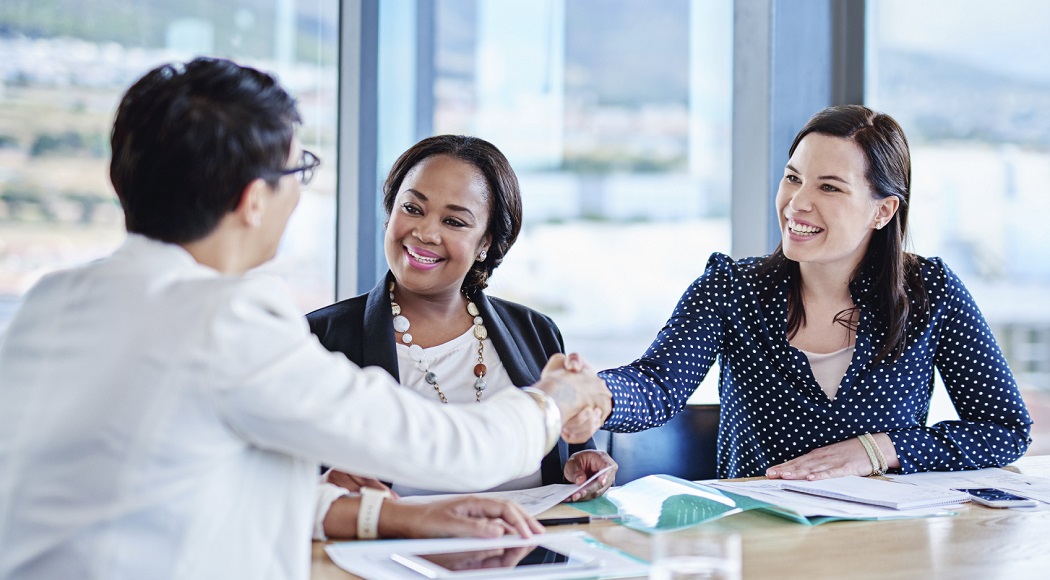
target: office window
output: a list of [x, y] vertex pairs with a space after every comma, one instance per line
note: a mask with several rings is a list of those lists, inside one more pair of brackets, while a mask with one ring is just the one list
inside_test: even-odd
[[[732, 66], [732, 2], [589, 0], [437, 0], [430, 15], [415, 14], [421, 23], [432, 17], [433, 50], [422, 58], [393, 58], [408, 53], [404, 39], [427, 37], [408, 27], [398, 34], [380, 25], [380, 175], [385, 176], [395, 156], [424, 134], [471, 134], [491, 141], [507, 155], [522, 184], [525, 217], [522, 234], [491, 280], [490, 293], [531, 306], [551, 316], [562, 329], [568, 349], [582, 352], [599, 368], [627, 363], [643, 353], [688, 285], [702, 272], [711, 251], [730, 251], [729, 209]], [[403, 128], [411, 108], [395, 102], [409, 90], [393, 91], [394, 86], [416, 87], [417, 104], [430, 102], [430, 114], [417, 123], [416, 135]], [[381, 3], [380, 23], [410, 21], [415, 2]], [[394, 68], [407, 62], [418, 71], [414, 76]]]
[[[921, 255], [942, 257], [963, 280], [987, 318], [1014, 371], [1028, 405], [1036, 417], [1050, 411], [1050, 290], [1050, 232], [1044, 220], [1050, 212], [1050, 71], [1042, 55], [1050, 54], [1050, 40], [1044, 32], [1050, 24], [1050, 4], [1036, 0], [1018, 0], [1010, 3], [880, 0], [868, 3], [867, 103], [894, 116], [903, 126], [911, 143], [913, 168], [911, 224], [913, 249]], [[1045, 437], [1036, 436], [1031, 452], [1046, 454]]]
[[22, 294], [43, 274], [108, 254], [124, 240], [123, 217], [108, 179], [109, 135], [113, 115], [122, 93], [135, 79], [159, 64], [205, 55], [225, 57], [275, 73], [298, 99], [303, 120], [300, 136], [306, 148], [316, 151], [325, 161], [290, 223], [277, 260], [268, 267], [285, 275], [304, 310], [330, 302], [333, 296], [336, 92], [338, 4], [335, 0], [254, 0], [231, 3], [182, 2], [173, 0], [107, 2], [100, 0], [5, 0], [0, 6], [0, 289], [0, 335], [6, 327]]

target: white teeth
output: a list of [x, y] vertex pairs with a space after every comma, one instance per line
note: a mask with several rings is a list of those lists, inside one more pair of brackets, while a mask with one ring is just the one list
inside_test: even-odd
[[433, 264], [438, 262], [441, 258], [434, 258], [421, 256], [415, 253], [410, 249], [406, 248], [407, 251], [415, 260], [425, 264]]
[[794, 220], [788, 220], [788, 229], [793, 233], [802, 235], [815, 234], [823, 231], [823, 228], [796, 223]]

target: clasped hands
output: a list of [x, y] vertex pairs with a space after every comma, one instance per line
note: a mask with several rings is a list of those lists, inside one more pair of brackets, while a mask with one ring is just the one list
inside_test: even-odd
[[[602, 425], [611, 412], [612, 396], [606, 384], [580, 355], [573, 353], [568, 355], [556, 354], [550, 358], [541, 375], [541, 381], [534, 386], [542, 389], [557, 402], [562, 415], [562, 439], [570, 443], [586, 443]], [[574, 493], [567, 501], [582, 501], [602, 496], [614, 482], [616, 463], [605, 451], [585, 450], [573, 454], [566, 463], [564, 473], [566, 480], [579, 485], [606, 467], [613, 467], [586, 487]]]
[[570, 443], [585, 443], [599, 429], [612, 411], [612, 395], [605, 383], [594, 370], [580, 355], [573, 353], [568, 355], [556, 354], [551, 357], [542, 372], [541, 379], [535, 386], [543, 390], [556, 401], [562, 415], [562, 439]]

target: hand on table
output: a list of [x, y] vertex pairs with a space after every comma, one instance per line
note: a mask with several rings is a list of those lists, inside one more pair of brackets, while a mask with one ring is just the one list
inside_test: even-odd
[[[799, 457], [767, 469], [766, 474], [767, 478], [819, 480], [853, 475], [860, 476], [869, 476], [872, 472], [872, 463], [861, 441], [854, 437], [843, 441], [815, 449]], [[891, 441], [886, 434], [875, 434], [874, 436], [887, 461], [890, 468], [896, 468], [900, 465]]]
[[613, 485], [617, 468], [617, 464], [607, 452], [596, 450], [582, 450], [572, 455], [566, 463], [564, 470], [565, 479], [574, 484], [580, 485], [596, 473], [607, 467], [612, 466], [610, 470], [600, 476], [586, 487], [576, 492], [565, 501], [569, 502], [584, 501], [600, 497]]
[[417, 504], [411, 504], [395, 501], [383, 506], [380, 516], [379, 531], [382, 537], [423, 538], [458, 537], [473, 537], [492, 538], [514, 533], [526, 539], [545, 530], [543, 526], [519, 505], [513, 502], [470, 496], [448, 500]]

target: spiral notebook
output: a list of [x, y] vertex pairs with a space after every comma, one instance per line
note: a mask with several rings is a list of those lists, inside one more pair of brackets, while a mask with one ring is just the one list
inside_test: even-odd
[[898, 483], [889, 481], [854, 476], [817, 481], [784, 481], [781, 487], [787, 490], [836, 499], [904, 510], [946, 506], [965, 502], [970, 499], [966, 493], [938, 488]]

